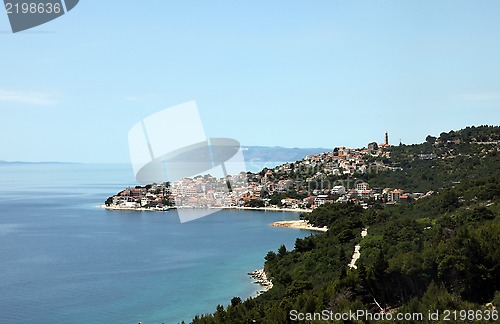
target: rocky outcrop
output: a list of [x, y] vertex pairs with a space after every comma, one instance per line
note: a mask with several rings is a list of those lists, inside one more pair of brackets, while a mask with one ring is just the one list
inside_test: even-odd
[[266, 291], [270, 290], [273, 286], [273, 285], [272, 281], [268, 278], [266, 273], [263, 269], [259, 269], [252, 272], [248, 273], [254, 280], [254, 282], [262, 286], [263, 288], [263, 292]]

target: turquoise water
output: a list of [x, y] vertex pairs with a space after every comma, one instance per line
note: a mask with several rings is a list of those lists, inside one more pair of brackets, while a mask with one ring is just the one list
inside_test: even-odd
[[0, 314], [2, 323], [161, 323], [176, 323], [182, 320], [189, 321], [196, 314], [213, 312], [217, 304], [227, 305], [232, 297], [239, 296], [244, 300], [259, 289], [246, 274], [262, 266], [266, 252], [277, 249], [282, 242], [291, 248], [296, 238], [306, 236], [309, 232], [267, 226], [273, 221], [298, 218], [296, 213], [248, 211], [223, 211], [193, 222], [181, 224], [175, 212], [136, 212], [108, 211], [97, 208], [107, 197], [130, 185], [135, 185], [132, 172], [128, 165], [0, 165]]

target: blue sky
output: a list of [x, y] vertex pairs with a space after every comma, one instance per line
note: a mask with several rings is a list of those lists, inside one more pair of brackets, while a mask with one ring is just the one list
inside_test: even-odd
[[245, 145], [304, 147], [364, 146], [373, 139], [381, 143], [385, 130], [389, 131], [391, 143], [413, 143], [423, 141], [426, 135], [473, 125], [500, 123], [500, 1], [494, 1], [139, 1], [113, 1], [81, 0], [79, 5], [61, 18], [25, 32], [11, 34], [6, 14], [0, 13], [0, 117], [0, 160], [98, 162], [129, 162], [127, 133], [136, 122], [162, 109], [191, 100], [196, 100], [208, 137], [232, 137]]

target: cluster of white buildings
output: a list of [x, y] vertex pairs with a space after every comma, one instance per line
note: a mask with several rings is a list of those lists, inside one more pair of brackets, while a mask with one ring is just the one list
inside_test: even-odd
[[[370, 143], [367, 149], [352, 149], [344, 147], [335, 148], [333, 151], [314, 155], [309, 155], [303, 159], [294, 163], [286, 163], [271, 169], [265, 169], [258, 173], [241, 173], [223, 178], [216, 178], [210, 175], [199, 176], [192, 178], [184, 178], [172, 184], [154, 184], [144, 187], [128, 188], [113, 198], [113, 205], [162, 208], [172, 203], [179, 207], [194, 207], [199, 208], [222, 207], [268, 207], [274, 204], [278, 207], [295, 209], [314, 208], [331, 202], [348, 202], [359, 203], [366, 207], [370, 201], [380, 201], [386, 203], [404, 202], [424, 196], [423, 194], [409, 194], [403, 190], [390, 188], [374, 189], [366, 182], [358, 180], [356, 176], [371, 172], [377, 172], [381, 169], [389, 169], [381, 161], [389, 157], [390, 152], [384, 149], [389, 146], [386, 135], [386, 143], [382, 144]], [[278, 203], [272, 196], [280, 196]]]

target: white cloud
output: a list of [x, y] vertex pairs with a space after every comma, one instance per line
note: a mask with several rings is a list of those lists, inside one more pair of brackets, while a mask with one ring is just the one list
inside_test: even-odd
[[30, 91], [18, 91], [6, 90], [0, 89], [0, 103], [3, 102], [14, 103], [19, 104], [38, 105], [47, 106], [59, 103], [58, 96], [53, 93], [48, 92]]
[[500, 91], [491, 91], [489, 92], [474, 92], [462, 94], [458, 96], [459, 101], [460, 100], [471, 101], [495, 101], [500, 100]]

